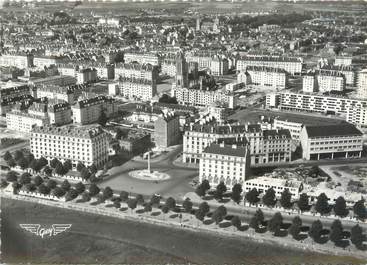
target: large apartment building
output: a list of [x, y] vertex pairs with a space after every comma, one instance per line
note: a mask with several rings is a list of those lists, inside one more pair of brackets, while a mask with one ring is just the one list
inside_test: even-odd
[[50, 124], [55, 124], [59, 126], [62, 125], [72, 123], [72, 113], [70, 104], [66, 102], [61, 102], [49, 101], [47, 107], [48, 116]]
[[129, 64], [129, 63], [148, 64], [149, 64], [153, 66], [160, 66], [161, 64], [162, 57], [159, 54], [155, 53], [135, 52], [125, 52], [124, 55], [124, 62]]
[[250, 56], [245, 56], [238, 59], [237, 62], [236, 70], [242, 72], [240, 71], [245, 71], [247, 67], [252, 66], [261, 66], [275, 68], [279, 68], [284, 70], [288, 73], [292, 75], [300, 75], [302, 71], [303, 65], [303, 60], [300, 58], [291, 58], [276, 56], [268, 56], [252, 55], [248, 55]]
[[16, 67], [21, 69], [25, 69], [29, 68], [33, 66], [33, 60], [34, 56], [32, 54], [22, 53], [16, 53], [12, 54], [2, 54], [0, 57], [0, 66], [12, 67]]
[[348, 66], [340, 65], [338, 66], [334, 65], [330, 66], [329, 65], [322, 67], [321, 70], [323, 73], [332, 72], [330, 73], [336, 72], [341, 74], [345, 77], [345, 81], [346, 85], [353, 86], [355, 86], [356, 82], [356, 74], [353, 67], [352, 66]]
[[219, 139], [230, 138], [235, 138], [244, 137], [246, 129], [244, 125], [230, 126], [219, 126], [215, 124], [207, 124], [203, 125], [199, 124], [193, 124], [185, 128], [184, 132], [183, 141], [183, 163], [199, 163], [202, 154], [205, 148], [211, 144]]
[[199, 69], [208, 69], [211, 73], [212, 75], [217, 76], [223, 75], [227, 73], [229, 69], [229, 63], [228, 59], [223, 56], [219, 55], [213, 55], [205, 53], [193, 53], [195, 54], [191, 54], [187, 55], [186, 59], [188, 63], [194, 62], [198, 64]]
[[1, 101], [2, 101], [13, 98], [14, 97], [18, 97], [31, 94], [31, 88], [27, 85], [21, 85], [19, 86], [14, 86], [3, 88], [0, 89], [0, 97]]
[[44, 86], [37, 87], [35, 98], [48, 98], [52, 99], [61, 100], [69, 103], [70, 104], [74, 104], [75, 100], [80, 96], [85, 88], [85, 86], [81, 85], [74, 85], [66, 87], [62, 86], [50, 85]]
[[89, 61], [80, 61], [82, 62], [75, 61], [77, 62], [72, 62], [65, 64], [59, 64], [58, 66], [58, 70], [60, 74], [70, 76], [77, 78], [80, 71], [84, 69], [92, 69], [96, 71], [96, 74], [97, 78], [102, 79], [114, 79], [115, 75], [114, 68], [114, 64], [105, 63]]
[[268, 164], [287, 163], [291, 161], [291, 150], [292, 138], [289, 130], [282, 129], [268, 130], [262, 130], [260, 125], [257, 124], [253, 125], [246, 125], [246, 138], [249, 143], [250, 148], [251, 160], [251, 165], [262, 164]]
[[43, 157], [50, 161], [55, 158], [63, 162], [67, 160], [71, 160], [74, 169], [79, 162], [87, 166], [94, 164], [98, 167], [102, 166], [108, 161], [108, 143], [107, 134], [99, 127], [90, 127], [86, 128], [82, 127], [73, 127], [69, 126], [63, 127], [45, 126], [33, 127], [31, 134], [30, 147], [32, 153], [37, 159]]
[[117, 63], [115, 67], [115, 79], [117, 80], [121, 78], [126, 78], [143, 79], [153, 81], [151, 82], [156, 83], [158, 78], [158, 70], [157, 66], [153, 66], [149, 64], [142, 65], [140, 64], [132, 63], [128, 64], [124, 63]]
[[105, 96], [99, 95], [101, 96], [94, 96], [86, 98], [82, 98], [78, 100], [76, 104], [72, 105], [71, 110], [72, 108], [72, 118], [74, 123], [82, 124], [82, 125], [94, 123], [98, 121], [103, 111], [108, 118], [115, 112], [115, 103], [114, 99]]
[[173, 145], [178, 144], [180, 136], [180, 128], [179, 117], [169, 112], [170, 113], [165, 113], [161, 116], [158, 117], [154, 122], [154, 141], [157, 147], [160, 147], [165, 148]]
[[237, 77], [237, 81], [242, 82], [246, 84], [251, 84], [256, 86], [260, 86], [264, 88], [285, 89], [287, 85], [288, 81], [288, 75], [286, 71], [282, 69], [262, 66], [248, 66], [245, 72], [240, 72]]
[[304, 126], [301, 131], [300, 138], [303, 153], [302, 155], [304, 159], [309, 160], [331, 159], [340, 158], [360, 158], [363, 148], [363, 133], [353, 125], [349, 124], [340, 124], [338, 125], [310, 126]]
[[222, 182], [229, 188], [238, 183], [242, 185], [249, 175], [250, 167], [250, 154], [247, 145], [236, 145], [238, 144], [228, 145], [223, 142], [221, 143], [212, 143], [207, 147], [204, 150], [201, 157], [199, 165], [199, 180], [201, 183], [204, 179], [208, 180], [211, 186], [215, 186]]
[[358, 75], [358, 86], [357, 90], [359, 98], [367, 100], [367, 69], [363, 69], [365, 70], [360, 71]]
[[219, 102], [228, 107], [232, 109], [236, 107], [236, 98], [234, 94], [224, 89], [204, 89], [197, 87], [187, 88], [183, 87], [179, 87], [173, 86], [171, 92], [171, 96], [176, 97], [177, 100], [181, 105], [199, 106], [205, 107], [214, 103]]
[[29, 133], [31, 131], [34, 126], [43, 126], [49, 124], [49, 120], [47, 116], [42, 115], [37, 115], [14, 109], [14, 110], [11, 111], [6, 113], [6, 124], [7, 128], [12, 130]]
[[120, 95], [129, 99], [139, 100], [146, 101], [150, 101], [157, 93], [157, 85], [150, 80], [144, 79], [125, 78], [121, 78], [118, 85], [119, 93]]

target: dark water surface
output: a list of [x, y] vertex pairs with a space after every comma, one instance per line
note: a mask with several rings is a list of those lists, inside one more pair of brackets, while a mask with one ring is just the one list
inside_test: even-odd
[[[223, 237], [208, 233], [184, 230], [96, 215], [31, 203], [7, 199], [2, 199], [1, 203], [2, 215], [1, 231], [2, 243], [2, 262], [63, 263], [153, 263], [157, 264], [168, 263], [181, 263], [185, 262], [219, 264], [229, 263], [234, 264], [256, 264], [260, 263], [273, 264], [295, 263], [356, 264], [361, 262], [353, 258], [331, 256], [301, 251], [274, 245], [257, 243], [246, 239]], [[50, 225], [57, 223], [72, 224], [71, 229], [56, 236], [41, 238], [19, 227], [20, 223]]]

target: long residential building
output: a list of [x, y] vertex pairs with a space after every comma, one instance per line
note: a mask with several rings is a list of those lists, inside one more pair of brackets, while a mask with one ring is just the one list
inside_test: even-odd
[[11, 112], [7, 112], [6, 115], [6, 122], [7, 128], [12, 130], [29, 133], [31, 131], [34, 126], [43, 126], [49, 124], [49, 120], [47, 116], [43, 116], [31, 114], [23, 111], [17, 110], [12, 110]]
[[153, 66], [149, 64], [143, 65], [138, 64], [134, 63], [129, 64], [123, 63], [117, 63], [115, 67], [115, 79], [117, 80], [121, 78], [126, 78], [143, 79], [151, 81], [156, 84], [158, 77], [158, 70], [157, 66]]
[[287, 92], [270, 93], [266, 97], [266, 106], [270, 108], [278, 108], [282, 110], [326, 113], [346, 115], [346, 121], [362, 126], [367, 126], [366, 120], [367, 100], [354, 99], [343, 97], [310, 94]]
[[353, 158], [360, 158], [363, 150], [363, 133], [353, 125], [349, 124], [337, 125], [313, 126], [304, 126], [301, 131], [300, 138], [302, 149], [302, 155], [304, 159], [309, 160], [344, 158], [348, 159]]
[[16, 67], [21, 69], [25, 69], [29, 68], [33, 66], [33, 58], [34, 58], [32, 54], [20, 53], [19, 54], [15, 53], [13, 54], [2, 54], [0, 57], [0, 66], [12, 67]]
[[240, 72], [237, 77], [237, 82], [242, 82], [246, 84], [251, 84], [256, 86], [260, 86], [265, 88], [284, 89], [286, 88], [288, 81], [288, 75], [286, 71], [282, 69], [262, 66], [248, 66], [245, 72]]
[[125, 52], [124, 55], [124, 62], [127, 63], [135, 63], [133, 62], [140, 64], [149, 64], [153, 66], [157, 66], [161, 65], [161, 59], [162, 59], [160, 55], [156, 53], [133, 52]]
[[108, 143], [107, 134], [99, 127], [73, 127], [69, 126], [63, 127], [43, 126], [33, 128], [31, 135], [30, 146], [32, 154], [37, 158], [43, 157], [50, 161], [55, 158], [63, 162], [67, 160], [71, 160], [73, 168], [76, 168], [78, 163], [82, 163], [86, 166], [90, 166], [94, 164], [98, 167], [103, 166], [108, 160]]
[[237, 61], [236, 71], [245, 71], [247, 67], [252, 66], [262, 66], [266, 67], [279, 68], [284, 70], [292, 75], [300, 75], [302, 71], [303, 67], [303, 60], [300, 58], [291, 58], [276, 56], [269, 56], [250, 55], [239, 58]]
[[232, 109], [236, 107], [236, 99], [235, 95], [231, 92], [227, 91], [224, 89], [207, 89], [194, 88], [176, 87], [172, 87], [171, 96], [176, 97], [177, 100], [181, 105], [199, 106], [205, 107], [214, 103], [219, 102], [227, 107]]
[[367, 69], [363, 69], [365, 70], [360, 71], [358, 77], [358, 86], [357, 90], [359, 98], [367, 100]]
[[31, 88], [27, 85], [22, 85], [18, 86], [15, 86], [3, 88], [0, 89], [0, 97], [1, 101], [15, 97], [18, 97], [26, 95], [31, 95]]
[[198, 64], [199, 69], [208, 69], [211, 73], [212, 75], [217, 76], [223, 75], [227, 73], [229, 69], [229, 63], [228, 59], [223, 56], [219, 55], [201, 54], [194, 54], [186, 56], [186, 59], [188, 63], [194, 62]]
[[64, 87], [65, 86], [46, 85], [48, 86], [43, 86], [37, 87], [35, 98], [41, 98], [45, 97], [51, 99], [62, 100], [69, 103], [70, 104], [74, 104], [75, 100], [80, 96], [85, 89], [85, 85], [75, 85]]
[[120, 95], [129, 99], [148, 101], [149, 101], [157, 94], [157, 90], [156, 83], [154, 83], [150, 80], [143, 79], [125, 78], [120, 79], [118, 86], [119, 88], [119, 93]]
[[242, 185], [249, 175], [250, 167], [250, 153], [247, 145], [236, 145], [238, 144], [228, 145], [223, 142], [221, 143], [212, 143], [207, 147], [204, 150], [201, 157], [199, 167], [199, 180], [201, 183], [204, 179], [208, 180], [211, 186], [215, 186], [222, 182], [229, 188], [238, 183]]
[[356, 82], [356, 74], [353, 67], [351, 66], [346, 66], [342, 65], [338, 66], [334, 65], [335, 66], [325, 66], [321, 68], [321, 70], [323, 73], [330, 72], [336, 72], [341, 74], [345, 77], [345, 81], [346, 85], [353, 86], [355, 86]]
[[77, 103], [72, 106], [72, 118], [74, 123], [83, 124], [81, 125], [89, 124], [97, 122], [102, 114], [103, 112], [109, 118], [115, 111], [115, 103], [114, 99], [102, 95], [98, 96], [97, 95], [92, 97], [79, 99]]

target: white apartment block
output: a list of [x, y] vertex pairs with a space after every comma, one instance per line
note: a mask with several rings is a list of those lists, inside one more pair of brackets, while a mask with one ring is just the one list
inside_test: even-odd
[[352, 99], [350, 98], [333, 96], [315, 95], [299, 93], [287, 92], [280, 92], [278, 93], [271, 93], [266, 96], [266, 106], [272, 108], [272, 107], [277, 108], [284, 110], [292, 110], [310, 112], [330, 113], [337, 114], [342, 114], [347, 115], [348, 108], [367, 107], [367, 100]]
[[114, 68], [114, 64], [104, 63], [89, 61], [86, 62], [84, 61], [80, 62], [73, 62], [66, 64], [58, 64], [58, 70], [60, 74], [70, 76], [77, 78], [78, 75], [81, 70], [86, 69], [92, 69], [96, 71], [97, 78], [102, 79], [114, 79], [115, 75]]
[[256, 124], [252, 125], [246, 125], [246, 138], [248, 142], [250, 147], [251, 161], [251, 165], [262, 164], [270, 164], [287, 163], [291, 161], [291, 147], [292, 139], [289, 131], [284, 129], [276, 130], [262, 130], [260, 125]]
[[338, 66], [333, 65], [335, 66], [325, 66], [321, 68], [321, 71], [324, 72], [336, 72], [341, 74], [345, 77], [346, 85], [353, 86], [355, 86], [356, 82], [356, 74], [352, 66], [346, 66], [342, 65]]
[[303, 60], [300, 58], [290, 58], [275, 56], [258, 56], [246, 56], [241, 58], [237, 60], [236, 70], [240, 72], [245, 71], [247, 67], [252, 66], [261, 66], [275, 68], [279, 68], [284, 70], [288, 73], [292, 75], [300, 75], [302, 71], [303, 65]]
[[367, 69], [363, 69], [365, 70], [360, 71], [358, 75], [358, 86], [357, 90], [359, 98], [367, 100]]
[[323, 92], [336, 91], [344, 91], [346, 83], [346, 81], [345, 77], [342, 73], [334, 71], [327, 71], [321, 70], [317, 75], [317, 91]]
[[177, 72], [176, 65], [176, 58], [167, 58], [163, 60], [161, 67], [161, 74], [166, 75], [171, 77], [175, 77]]
[[205, 148], [211, 144], [219, 139], [228, 138], [243, 138], [245, 134], [245, 126], [241, 125], [235, 126], [221, 126], [208, 124], [204, 125], [198, 124], [193, 124], [188, 127], [185, 130], [183, 138], [183, 163], [199, 163], [202, 154]]
[[302, 88], [303, 92], [308, 93], [312, 93], [317, 92], [317, 80], [314, 74], [308, 74], [302, 77]]
[[245, 181], [243, 187], [243, 191], [246, 193], [250, 191], [255, 188], [261, 194], [265, 194], [268, 189], [272, 188], [275, 192], [276, 197], [280, 198], [282, 193], [286, 189], [288, 189], [292, 196], [292, 199], [295, 200], [299, 198], [299, 193], [303, 190], [303, 186], [302, 182], [295, 180], [290, 180], [274, 178], [262, 176], [263, 177], [259, 177]]
[[298, 122], [290, 121], [278, 118], [275, 118], [274, 121], [273, 125], [274, 129], [282, 130], [280, 129], [288, 130], [293, 140], [299, 141], [301, 129], [302, 129], [303, 124]]
[[42, 70], [46, 67], [48, 67], [52, 65], [57, 65], [62, 63], [67, 59], [64, 57], [46, 56], [43, 56], [38, 55], [34, 56], [33, 63], [34, 67], [38, 68], [38, 69]]
[[303, 159], [310, 160], [330, 159], [341, 158], [359, 158], [363, 149], [363, 133], [357, 129], [353, 124], [338, 124], [340, 125], [308, 126], [303, 126], [300, 137], [303, 155]]
[[30, 146], [32, 154], [37, 158], [43, 157], [50, 161], [55, 158], [63, 162], [67, 160], [71, 160], [74, 169], [79, 162], [87, 166], [94, 164], [98, 167], [103, 166], [108, 160], [108, 143], [107, 134], [99, 127], [90, 128], [92, 127], [65, 127], [43, 126], [41, 127], [34, 127], [31, 134]]
[[246, 72], [250, 75], [248, 75], [248, 79], [246, 83], [251, 84], [257, 86], [265, 87], [276, 89], [285, 89], [287, 85], [288, 80], [288, 76], [285, 70], [279, 68], [275, 68], [260, 66], [249, 66], [246, 68]]
[[217, 102], [221, 103], [227, 107], [232, 109], [236, 107], [236, 98], [234, 94], [225, 90], [225, 89], [208, 90], [196, 88], [189, 88], [177, 87], [173, 86], [171, 92], [171, 96], [175, 97], [180, 104], [185, 105], [200, 106], [204, 107], [212, 104]]
[[223, 143], [218, 144], [213, 143], [206, 147], [202, 154], [199, 165], [199, 181], [201, 182], [205, 179], [209, 181], [209, 183], [212, 187], [217, 185], [222, 181], [229, 188], [238, 183], [242, 185], [249, 174], [250, 166], [250, 154], [247, 146], [233, 145], [227, 145]]
[[145, 65], [133, 64], [135, 63], [129, 64], [124, 64], [120, 63], [115, 66], [115, 80], [117, 80], [121, 78], [126, 78], [143, 79], [153, 81], [151, 82], [156, 83], [158, 78], [158, 69], [156, 66], [148, 65], [150, 64]]
[[367, 127], [367, 104], [366, 106], [362, 107], [364, 106], [352, 107], [347, 109], [346, 121], [353, 124], [363, 127]]
[[35, 126], [43, 126], [49, 124], [49, 120], [48, 117], [36, 115], [25, 112], [23, 112], [18, 110], [14, 110], [6, 113], [6, 122], [7, 128], [12, 130], [29, 133], [32, 129]]
[[74, 123], [82, 124], [82, 125], [94, 123], [98, 121], [101, 115], [102, 111], [109, 117], [115, 112], [115, 104], [114, 99], [103, 96], [96, 96], [92, 97], [83, 99], [79, 99], [77, 103], [71, 107], [72, 109], [72, 118]]
[[0, 66], [11, 66], [23, 69], [29, 68], [33, 66], [33, 55], [29, 54], [2, 54], [0, 57]]
[[222, 56], [218, 55], [211, 55], [194, 54], [186, 56], [186, 59], [188, 63], [197, 63], [199, 69], [209, 69], [212, 75], [217, 76], [223, 75], [227, 73], [229, 69], [229, 63], [228, 59]]
[[124, 78], [119, 81], [119, 85], [120, 95], [129, 99], [146, 101], [150, 101], [157, 93], [156, 83], [151, 82], [153, 81], [142, 79], [138, 79]]
[[155, 53], [151, 53], [133, 52], [128, 52], [124, 53], [124, 62], [130, 64], [128, 63], [133, 63], [135, 62], [139, 64], [149, 64], [153, 66], [157, 66], [161, 65], [161, 56]]
[[348, 56], [337, 56], [335, 59], [334, 65], [337, 66], [348, 66], [352, 65], [352, 57]]
[[75, 99], [82, 93], [82, 87], [77, 85], [66, 87], [50, 85], [49, 86], [45, 86], [37, 87], [36, 93], [36, 97], [39, 98], [46, 98], [60, 100], [67, 102], [70, 104], [74, 104]]

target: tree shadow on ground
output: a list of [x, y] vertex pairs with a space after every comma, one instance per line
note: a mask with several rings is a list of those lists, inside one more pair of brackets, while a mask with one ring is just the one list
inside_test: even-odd
[[256, 233], [262, 233], [260, 234], [267, 232], [267, 227], [265, 226], [261, 227], [260, 227], [256, 229], [255, 230]]
[[140, 209], [135, 211], [137, 212], [135, 213], [141, 214], [145, 212], [144, 209]]
[[91, 203], [90, 204], [90, 205], [95, 206], [101, 204], [101, 202], [100, 201], [96, 201]]
[[230, 226], [231, 226], [231, 222], [225, 221], [220, 223], [219, 222], [219, 227], [222, 228], [226, 228]]
[[343, 239], [337, 242], [335, 242], [335, 246], [339, 247], [344, 248], [348, 247], [350, 244], [349, 240]]
[[295, 237], [294, 238], [295, 240], [300, 241], [304, 240], [308, 237], [307, 234], [299, 234]]
[[204, 200], [212, 200], [213, 199], [213, 195], [207, 195], [202, 198]]
[[203, 221], [203, 224], [208, 225], [212, 224], [215, 222], [211, 219], [207, 219]]
[[178, 217], [178, 214], [176, 213], [169, 216], [169, 218], [173, 218], [171, 219], [176, 218]]
[[107, 208], [111, 208], [115, 205], [113, 204], [108, 204], [104, 206]]
[[128, 207], [122, 207], [118, 210], [123, 211], [127, 211], [128, 209]]
[[78, 199], [77, 201], [76, 199], [76, 203], [81, 203], [88, 202], [86, 200], [82, 199]]
[[242, 231], [247, 231], [249, 229], [249, 225], [247, 224], [245, 225], [243, 225], [237, 230]]
[[329, 241], [329, 237], [327, 236], [320, 236], [319, 238], [315, 239], [315, 242], [319, 244], [324, 244], [328, 242]]
[[288, 231], [284, 229], [283, 229], [276, 231], [274, 234], [274, 236], [279, 237], [286, 237], [288, 235]]
[[153, 216], [157, 216], [161, 214], [162, 213], [158, 211], [156, 212], [152, 212], [151, 215]]
[[309, 226], [302, 226], [300, 229], [301, 232], [307, 232], [305, 233], [309, 232], [309, 228], [310, 230]]

